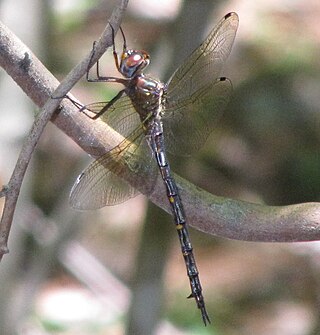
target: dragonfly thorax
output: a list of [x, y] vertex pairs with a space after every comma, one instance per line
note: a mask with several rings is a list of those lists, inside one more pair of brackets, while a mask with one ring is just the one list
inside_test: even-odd
[[150, 60], [149, 54], [146, 52], [142, 50], [141, 51], [129, 49], [123, 52], [121, 56], [120, 69], [120, 73], [121, 71], [122, 75], [128, 78], [132, 78], [134, 76], [138, 74], [149, 64]]
[[164, 104], [165, 94], [164, 84], [157, 80], [149, 77], [147, 77], [142, 74], [138, 74], [131, 79], [129, 84], [126, 88], [126, 93], [130, 98], [133, 105], [135, 109], [138, 113], [142, 122], [143, 122], [152, 115], [154, 117], [160, 114]]
[[140, 92], [138, 93], [143, 94], [146, 96], [153, 95], [157, 97], [162, 93], [164, 86], [162, 83], [154, 79], [146, 77], [142, 74], [137, 76], [135, 81], [136, 89]]

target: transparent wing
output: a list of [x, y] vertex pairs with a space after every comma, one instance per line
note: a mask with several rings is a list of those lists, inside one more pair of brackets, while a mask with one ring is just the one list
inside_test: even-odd
[[165, 112], [163, 118], [164, 128], [166, 139], [166, 145], [169, 152], [181, 155], [187, 155], [199, 149], [204, 143], [211, 131], [215, 123], [228, 103], [231, 93], [231, 84], [229, 80], [224, 78], [218, 78], [224, 63], [230, 53], [234, 40], [238, 25], [238, 17], [236, 13], [230, 13], [225, 16], [211, 32], [206, 39], [187, 59], [175, 72], [167, 84], [167, 90]]
[[[126, 137], [133, 133], [140, 124], [140, 119], [138, 114], [135, 110], [131, 102], [130, 98], [126, 95], [125, 95], [115, 101], [113, 105], [109, 106], [107, 110], [99, 118], [106, 123], [115, 130], [122, 135]], [[107, 102], [96, 102], [84, 106], [80, 109], [87, 114], [91, 113], [96, 114], [100, 112], [107, 104]]]
[[238, 26], [238, 15], [235, 13], [229, 13], [219, 22], [209, 34], [203, 43], [199, 46], [173, 74], [167, 85], [167, 90], [168, 108], [172, 102], [177, 103], [182, 102], [186, 99], [191, 96], [197, 91], [202, 89], [208, 86], [218, 78], [220, 77], [220, 73], [223, 65], [230, 53]]
[[69, 201], [72, 208], [85, 210], [101, 208], [108, 205], [114, 205], [125, 201], [137, 195], [139, 192], [123, 180], [107, 169], [97, 161], [95, 161], [86, 168], [79, 176], [71, 191]]
[[73, 208], [80, 209], [95, 209], [103, 207], [107, 205], [114, 205], [125, 201], [137, 195], [139, 191], [145, 194], [149, 194], [152, 192], [157, 175], [157, 167], [151, 153], [146, 141], [145, 141], [142, 127], [139, 127], [126, 139], [113, 149], [89, 165], [79, 176], [71, 191], [70, 198], [70, 203]]
[[[164, 130], [164, 134], [166, 141], [167, 150], [171, 153], [176, 154], [181, 156], [190, 154], [200, 149], [212, 131], [212, 129], [228, 103], [231, 94], [232, 88], [231, 82], [225, 78], [220, 78], [207, 87], [197, 91], [182, 103], [168, 110], [169, 114], [166, 113], [163, 118]], [[167, 117], [170, 113], [170, 117]]]
[[[151, 192], [153, 187], [153, 181], [157, 175], [157, 171], [145, 139], [139, 116], [132, 105], [131, 101], [128, 96], [124, 95], [110, 106], [99, 118], [119, 133], [125, 138], [121, 143], [107, 153], [90, 164], [79, 176], [71, 191], [70, 198], [70, 203], [72, 207], [79, 209], [95, 209], [103, 207], [107, 205], [114, 205], [125, 201], [137, 195], [139, 190], [143, 193], [147, 194]], [[107, 102], [96, 102], [82, 107], [81, 110], [86, 113], [92, 113], [97, 114], [106, 106]]]

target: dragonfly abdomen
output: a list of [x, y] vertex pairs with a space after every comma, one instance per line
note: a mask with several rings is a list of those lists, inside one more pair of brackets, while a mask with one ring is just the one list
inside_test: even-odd
[[180, 197], [178, 188], [173, 177], [172, 177], [169, 163], [166, 156], [165, 149], [162, 123], [159, 117], [155, 117], [153, 120], [153, 127], [148, 133], [148, 140], [157, 161], [161, 175], [165, 185], [167, 195], [174, 219], [178, 235], [190, 285], [191, 291], [189, 298], [194, 298], [196, 301], [197, 307], [201, 310], [202, 318], [205, 324], [210, 321], [206, 311], [204, 299], [202, 293], [202, 288], [200, 283], [199, 274], [193, 253], [193, 249], [187, 228], [186, 219], [182, 202]]

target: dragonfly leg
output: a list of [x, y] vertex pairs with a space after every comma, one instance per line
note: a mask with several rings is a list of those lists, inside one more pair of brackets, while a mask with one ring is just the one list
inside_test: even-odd
[[[120, 65], [118, 55], [116, 51], [115, 44], [115, 32], [113, 27], [109, 21], [110, 28], [111, 26], [112, 36], [113, 51], [113, 55], [115, 62], [117, 70], [120, 72]], [[120, 26], [121, 31], [122, 33], [122, 30]]]
[[[93, 66], [92, 61], [93, 57], [95, 53], [96, 43], [98, 42], [94, 41], [93, 44], [91, 52], [91, 54], [87, 69], [86, 74], [86, 79], [89, 83], [91, 80], [89, 77], [90, 68]], [[99, 74], [98, 65], [99, 59], [97, 62], [97, 77], [99, 77], [98, 72]]]
[[87, 114], [90, 118], [94, 120], [98, 118], [102, 115], [118, 100], [122, 97], [125, 92], [125, 90], [122, 90], [118, 92], [116, 96], [111, 99], [99, 112], [92, 117], [91, 117]]
[[[104, 105], [100, 110], [96, 111], [95, 111], [90, 108], [93, 108], [95, 104], [83, 105], [78, 102], [67, 96], [68, 99], [78, 108], [79, 108], [79, 112], [83, 113], [88, 117], [93, 120], [97, 119], [107, 111], [115, 102], [121, 98], [124, 93], [124, 90], [123, 90], [119, 92], [118, 93], [113, 99], [108, 102], [103, 103]], [[88, 113], [94, 114], [93, 116]]]
[[50, 97], [53, 99], [65, 98], [69, 100], [73, 105], [79, 109], [81, 109], [85, 106], [84, 105], [80, 103], [80, 102], [76, 100], [68, 93], [62, 97]]
[[122, 35], [123, 41], [123, 54], [127, 49], [127, 45], [125, 35], [123, 30], [121, 26], [119, 27]]
[[[86, 73], [86, 80], [89, 82], [116, 82], [125, 85], [128, 83], [129, 79], [127, 78], [122, 78], [107, 76], [102, 76], [101, 77], [99, 68], [100, 68], [99, 64], [99, 60], [96, 61], [96, 78], [90, 78], [89, 73], [90, 75], [90, 69], [93, 65], [92, 60], [94, 56], [95, 52], [96, 45], [97, 41], [94, 41], [89, 62], [88, 65]], [[114, 29], [110, 23], [110, 26], [112, 30], [113, 50], [114, 57], [117, 68], [119, 72], [120, 70], [119, 62], [117, 54], [115, 50], [114, 37]]]
[[[90, 72], [90, 68], [93, 66], [92, 61], [95, 51], [95, 49], [96, 41], [94, 41], [90, 59], [87, 70], [86, 75], [86, 80], [89, 82], [116, 82], [121, 83], [125, 85], [128, 81], [128, 79], [120, 78], [117, 77], [103, 76], [100, 75], [99, 66], [99, 60], [97, 60], [96, 65], [96, 78], [90, 78], [89, 74]], [[116, 54], [115, 59], [117, 67], [118, 59]]]
[[[112, 34], [113, 48], [113, 54], [116, 66], [118, 71], [121, 72], [119, 59], [116, 51], [115, 44], [115, 34], [113, 26], [109, 23], [112, 30]], [[123, 40], [123, 49], [122, 53], [126, 53], [125, 52], [127, 49], [127, 47], [125, 35], [120, 25], [119, 29], [120, 29]]]

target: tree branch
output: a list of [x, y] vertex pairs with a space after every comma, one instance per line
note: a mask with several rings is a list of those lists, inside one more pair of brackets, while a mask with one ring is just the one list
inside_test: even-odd
[[[309, 203], [278, 207], [254, 204], [215, 196], [193, 185], [179, 176], [175, 175], [185, 207], [188, 220], [193, 227], [207, 233], [223, 237], [247, 241], [282, 242], [309, 241], [320, 239], [320, 203]], [[0, 25], [0, 64], [25, 92], [38, 106], [42, 106], [52, 93], [57, 85], [57, 81], [26, 47], [4, 27]], [[118, 134], [101, 121], [93, 121], [81, 113], [69, 101], [62, 101], [60, 113], [53, 116], [52, 121], [57, 126], [89, 154], [93, 156], [99, 156], [113, 147], [118, 143]], [[170, 213], [169, 207], [161, 178], [159, 178], [154, 191], [150, 198], [158, 206]], [[95, 58], [105, 51], [106, 41], [103, 48], [98, 42]], [[88, 62], [88, 57], [80, 67], [85, 72]], [[112, 25], [116, 30], [118, 25], [112, 20]], [[80, 78], [79, 74], [73, 78]], [[0, 226], [0, 233], [3, 233]]]
[[[9, 31], [4, 25], [0, 23], [0, 64], [7, 72], [36, 103], [38, 106], [42, 106], [47, 99], [47, 101], [41, 111], [36, 117], [29, 135], [23, 145], [21, 152], [8, 185], [1, 190], [1, 195], [5, 195], [5, 202], [0, 225], [0, 260], [8, 250], [7, 244], [14, 213], [22, 182], [33, 152], [36, 145], [46, 125], [59, 105], [62, 99], [86, 72], [90, 64], [94, 64], [98, 59], [112, 43], [112, 34], [109, 23], [108, 24], [96, 45], [95, 53], [93, 58], [90, 52], [84, 60], [75, 67], [58, 87], [58, 83], [52, 75], [47, 78], [41, 75], [45, 73], [45, 68], [26, 46]], [[114, 11], [109, 21], [112, 25], [112, 29], [118, 29], [126, 6], [128, 1], [123, 0]], [[57, 99], [50, 99], [51, 96], [58, 97], [62, 97]], [[28, 81], [29, 77], [34, 80]]]

